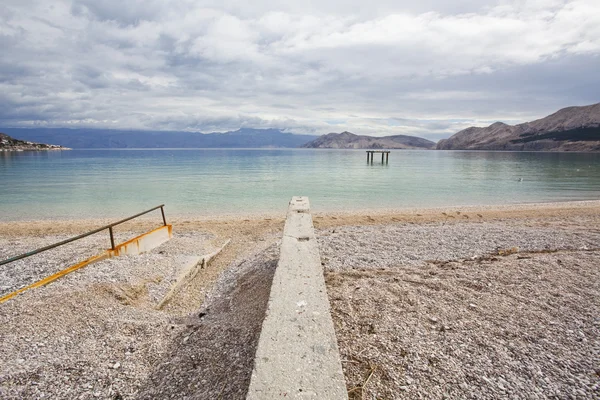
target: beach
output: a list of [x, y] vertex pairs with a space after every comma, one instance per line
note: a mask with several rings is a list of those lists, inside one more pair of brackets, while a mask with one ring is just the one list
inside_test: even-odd
[[[516, 397], [539, 398], [592, 398], [600, 396], [600, 201], [512, 205], [398, 209], [313, 213], [335, 328], [350, 398], [479, 398]], [[267, 213], [229, 216], [167, 216], [175, 238], [146, 254], [103, 260], [42, 288], [30, 290], [0, 306], [0, 350], [4, 355], [0, 373], [0, 398], [159, 398], [175, 393], [177, 398], [243, 398], [249, 382], [254, 353], [276, 263], [285, 215]], [[0, 222], [0, 255], [2, 259], [90, 230], [113, 221], [91, 219]], [[108, 247], [108, 234], [100, 233], [63, 249], [50, 251], [2, 268], [1, 291], [5, 294]], [[231, 243], [162, 309], [156, 307], [178, 276], [181, 257], [211, 253], [230, 238]], [[125, 224], [116, 233], [122, 241], [160, 225], [156, 219], [146, 218]]]

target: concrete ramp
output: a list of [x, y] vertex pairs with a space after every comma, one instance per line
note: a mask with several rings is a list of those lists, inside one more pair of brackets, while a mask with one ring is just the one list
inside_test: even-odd
[[308, 197], [293, 197], [289, 205], [280, 252], [280, 258], [273, 280], [266, 317], [263, 323], [247, 398], [252, 400], [267, 399], [347, 399], [347, 393], [325, 285], [318, 246], [314, 232]]

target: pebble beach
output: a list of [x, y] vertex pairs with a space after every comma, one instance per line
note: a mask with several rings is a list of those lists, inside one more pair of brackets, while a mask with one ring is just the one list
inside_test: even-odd
[[[600, 386], [600, 201], [562, 203], [366, 211], [347, 213], [313, 213], [338, 342], [350, 399], [438, 398], [599, 398]], [[170, 218], [175, 238], [146, 254], [103, 260], [42, 288], [30, 290], [0, 305], [0, 349], [4, 361], [0, 367], [0, 398], [30, 398], [244, 398], [277, 256], [285, 215], [264, 215]], [[106, 236], [94, 237], [14, 263], [0, 270], [0, 294], [6, 294], [106, 248]], [[3, 259], [92, 229], [110, 221], [92, 220], [48, 221], [0, 221], [0, 255]], [[155, 307], [180, 274], [180, 257], [208, 254], [229, 239], [231, 243], [162, 310]], [[157, 221], [143, 220], [124, 225], [117, 235], [123, 241], [151, 228]]]

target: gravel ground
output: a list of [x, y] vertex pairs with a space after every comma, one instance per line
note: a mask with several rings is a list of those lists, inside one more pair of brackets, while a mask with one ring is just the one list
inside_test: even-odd
[[[0, 305], [0, 352], [3, 356], [0, 365], [0, 399], [56, 398], [61, 399], [120, 399], [176, 397], [181, 398], [203, 398], [216, 387], [230, 398], [243, 398], [251, 372], [254, 351], [263, 317], [277, 255], [276, 239], [283, 221], [268, 220], [223, 221], [196, 225], [182, 220], [182, 229], [175, 226], [173, 239], [148, 253], [136, 256], [125, 256], [101, 261], [70, 274], [44, 287], [30, 290]], [[64, 247], [46, 252], [12, 266], [12, 272], [3, 271], [1, 281], [5, 291], [16, 289], [105, 249], [104, 236], [97, 242], [93, 236], [79, 241], [73, 249]], [[9, 223], [10, 229], [0, 230], [0, 249], [3, 258], [70, 237], [105, 221], [39, 223]], [[206, 254], [221, 246], [230, 237], [231, 244], [160, 312], [154, 308], [178, 275], [182, 256]], [[201, 364], [205, 383], [186, 391], [182, 384], [195, 383], [196, 370], [189, 370], [188, 356], [212, 364]], [[119, 241], [130, 239], [148, 228], [120, 232]], [[204, 310], [206, 317], [199, 319], [199, 310]], [[164, 371], [179, 378], [172, 381]], [[164, 381], [159, 387], [148, 387]]]
[[[136, 256], [125, 256], [104, 260], [81, 269], [44, 287], [30, 290], [0, 306], [0, 351], [3, 355], [3, 362], [0, 366], [0, 399], [40, 398], [133, 398], [179, 332], [186, 327], [173, 323], [173, 316], [167, 313], [156, 311], [155, 307], [175, 280], [181, 268], [181, 259], [186, 255], [201, 255], [214, 250], [209, 241], [212, 236], [204, 232], [184, 232], [150, 252]], [[28, 264], [21, 260], [16, 268], [22, 275], [15, 273], [2, 275], [3, 287], [16, 288], [34, 278], [39, 278], [80, 260], [73, 258], [73, 249], [59, 249], [35, 256], [36, 260]], [[11, 238], [10, 252], [16, 253], [61, 239], [60, 236]], [[99, 249], [96, 243], [89, 237], [75, 251], [91, 255]], [[123, 232], [122, 237], [129, 238], [137, 235], [131, 232]], [[8, 239], [0, 238], [4, 250]], [[47, 265], [43, 273], [37, 268]]]
[[[96, 234], [78, 241], [62, 246], [0, 267], [0, 295], [4, 295], [35, 282], [43, 278], [100, 253], [110, 247], [105, 237], [99, 238]], [[0, 259], [2, 260], [68, 239], [73, 235], [51, 235], [46, 237], [22, 237], [12, 238], [0, 237]]]
[[600, 216], [591, 216], [481, 222], [446, 221], [420, 225], [402, 224], [375, 226], [329, 228], [321, 232], [319, 239], [334, 322], [350, 396], [354, 399], [441, 398], [564, 398], [591, 399], [600, 397]]
[[[315, 215], [336, 328], [351, 396], [355, 398], [451, 398], [598, 397], [599, 350], [598, 257], [600, 201], [562, 204], [422, 210]], [[120, 399], [153, 398], [244, 399], [248, 384], [254, 355], [276, 261], [283, 223], [282, 217], [267, 216], [245, 219], [172, 218], [176, 238], [145, 255], [107, 260], [93, 264], [45, 287], [31, 290], [0, 306], [0, 398]], [[0, 257], [7, 257], [110, 222], [109, 220], [0, 222]], [[78, 248], [44, 255], [8, 272], [0, 269], [0, 289], [5, 292], [79, 261], [75, 253], [84, 258], [106, 248], [106, 237], [101, 235], [97, 242], [78, 242]], [[157, 312], [155, 304], [178, 273], [178, 256], [206, 254], [230, 238], [231, 244], [163, 309]], [[134, 222], [121, 232], [119, 242], [148, 230], [155, 220]]]
[[[600, 247], [600, 215], [595, 217], [568, 219], [547, 219], [540, 221], [530, 220], [525, 223], [487, 221], [466, 223], [451, 221], [423, 224], [400, 224], [368, 226], [351, 226], [328, 229], [319, 232], [319, 243], [321, 255], [327, 270], [341, 270], [351, 268], [382, 268], [397, 264], [418, 266], [427, 261], [453, 260], [459, 258], [471, 258], [503, 250], [517, 249], [521, 251], [553, 249], [586, 249]], [[567, 224], [578, 224], [575, 226], [564, 226]]]
[[29, 310], [24, 310], [15, 302], [5, 303], [0, 318], [0, 351], [3, 355], [3, 361], [0, 367], [0, 399], [87, 399], [100, 398], [107, 399], [132, 398], [142, 385], [154, 364], [160, 360], [170, 340], [182, 327], [170, 324], [169, 316], [155, 311], [136, 308], [124, 304], [115, 296], [110, 287], [100, 287], [78, 292], [66, 292], [59, 298], [29, 298]]
[[257, 344], [269, 297], [272, 280], [279, 254], [279, 245], [272, 245], [267, 250], [254, 256], [222, 274], [212, 293], [205, 302], [202, 310], [185, 320], [187, 328], [178, 334], [163, 361], [155, 366], [149, 379], [139, 397], [145, 399], [175, 398], [180, 399], [245, 399], [251, 376]]

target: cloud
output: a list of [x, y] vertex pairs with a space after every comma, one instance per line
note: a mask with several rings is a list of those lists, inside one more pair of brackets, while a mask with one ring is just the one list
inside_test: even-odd
[[224, 131], [244, 126], [281, 128], [304, 134], [346, 130], [364, 134], [412, 134], [438, 139], [468, 126], [501, 120], [512, 122], [541, 117], [563, 106], [598, 102], [600, 58], [600, 4], [594, 0], [560, 1], [428, 1], [419, 2], [338, 0], [301, 2], [293, 1], [272, 2], [212, 1], [64, 1], [52, 2], [7, 0], [0, 14], [0, 44], [4, 50], [0, 66], [0, 126], [76, 126], [114, 128]]

